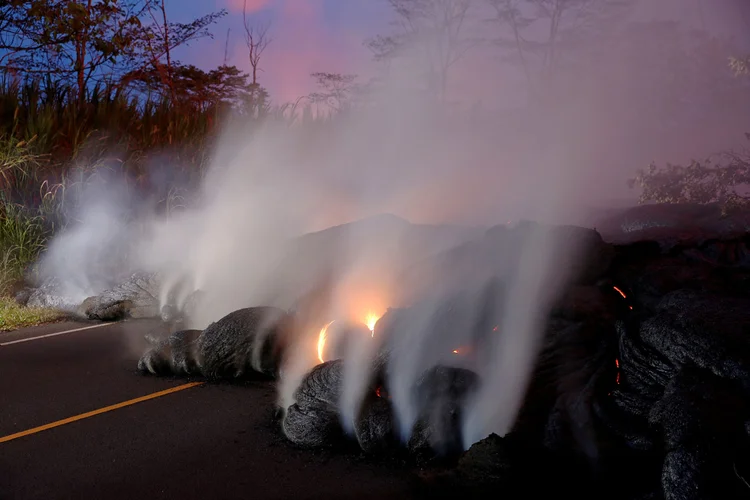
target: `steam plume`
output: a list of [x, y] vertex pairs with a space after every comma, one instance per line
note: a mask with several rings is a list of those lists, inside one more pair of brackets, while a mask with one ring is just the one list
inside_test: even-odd
[[[616, 73], [588, 67], [573, 81], [547, 82], [545, 98], [556, 101], [553, 106], [520, 109], [521, 118], [499, 124], [437, 102], [417, 85], [424, 74], [413, 64], [395, 65], [370, 97], [370, 104], [326, 122], [296, 128], [269, 122], [251, 133], [240, 128], [228, 131], [216, 151], [209, 172], [189, 208], [168, 216], [138, 210], [127, 225], [121, 215], [143, 201], [108, 193], [83, 203], [79, 221], [54, 241], [44, 261], [44, 274], [63, 277], [75, 299], [82, 299], [106, 286], [93, 264], [115, 267], [110, 257], [114, 248], [124, 255], [115, 266], [123, 272], [143, 270], [162, 273], [161, 301], [183, 303], [191, 292], [199, 289], [203, 296], [188, 325], [198, 329], [239, 308], [263, 304], [298, 310], [300, 333], [283, 366], [279, 394], [280, 405], [287, 406], [302, 376], [317, 363], [316, 344], [319, 328], [333, 320], [361, 322], [371, 309], [381, 316], [389, 308], [415, 306], [400, 321], [394, 338], [355, 342], [348, 352], [341, 421], [349, 427], [366, 388], [371, 360], [382, 341], [392, 353], [387, 381], [402, 438], [407, 439], [418, 412], [412, 389], [422, 372], [439, 363], [460, 363], [450, 352], [472, 340], [467, 333], [498, 324], [498, 335], [488, 335], [481, 355], [471, 366], [480, 376], [481, 388], [465, 409], [464, 442], [467, 446], [491, 432], [505, 433], [514, 420], [542, 331], [542, 322], [578, 249], [541, 227], [522, 231], [509, 253], [490, 256], [470, 270], [472, 291], [489, 289], [500, 276], [505, 280], [504, 292], [482, 297], [468, 293], [464, 308], [452, 309], [436, 296], [418, 296], [403, 276], [406, 269], [479, 234], [473, 228], [519, 219], [535, 219], [547, 222], [573, 222], [585, 203], [600, 203], [616, 193], [626, 174], [605, 168], [613, 156], [629, 167], [644, 160], [625, 137], [655, 117], [631, 112], [631, 105], [643, 110], [639, 96], [628, 94], [643, 75], [616, 67]], [[487, 58], [465, 62], [459, 74], [466, 79], [486, 77]], [[419, 62], [425, 40], [418, 41], [404, 53]], [[610, 188], [598, 191], [589, 187], [602, 182]], [[671, 88], [659, 88], [654, 95], [667, 95]], [[365, 218], [358, 223], [316, 231]], [[627, 94], [630, 102], [613, 104]], [[444, 226], [409, 226], [409, 222]], [[583, 91], [567, 94], [580, 85]]]

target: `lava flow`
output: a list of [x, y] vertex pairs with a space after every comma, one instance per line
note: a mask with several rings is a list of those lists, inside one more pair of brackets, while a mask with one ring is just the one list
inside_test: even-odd
[[329, 327], [334, 321], [331, 321], [323, 327], [320, 331], [318, 340], [317, 345], [317, 350], [318, 358], [321, 363], [324, 363], [323, 354], [326, 341], [327, 337], [327, 331]]
[[[320, 363], [324, 363], [324, 351], [328, 338], [328, 330], [330, 326], [335, 320], [325, 325], [319, 332], [317, 344], [317, 353]], [[371, 332], [371, 337], [374, 337], [374, 329], [376, 324], [380, 317], [374, 313], [370, 312], [365, 316], [364, 323]]]
[[371, 312], [370, 312], [366, 315], [365, 322], [365, 323], [368, 328], [371, 332], [371, 337], [374, 337], [374, 329], [376, 324], [379, 319], [379, 316]]
[[616, 358], [615, 360], [615, 364], [617, 369], [616, 376], [616, 384], [620, 385], [620, 364], [619, 359]]
[[[619, 288], [617, 286], [613, 286], [613, 289], [616, 291], [625, 299], [627, 298], [626, 294]], [[633, 308], [632, 304], [631, 306], [630, 304], [629, 309], [632, 310]]]

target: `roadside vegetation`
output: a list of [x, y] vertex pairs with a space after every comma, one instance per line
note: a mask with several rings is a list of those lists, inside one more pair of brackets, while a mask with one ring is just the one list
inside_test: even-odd
[[[82, 187], [94, 177], [106, 172], [134, 189], [149, 189], [149, 168], [165, 154], [185, 184], [195, 183], [203, 175], [218, 122], [231, 113], [252, 120], [286, 116], [283, 108], [272, 109], [265, 89], [247, 74], [226, 63], [208, 71], [173, 61], [170, 54], [178, 47], [211, 36], [208, 27], [227, 13], [223, 11], [208, 14], [189, 23], [170, 22], [163, 2], [154, 0], [129, 0], [94, 2], [38, 0], [27, 2], [9, 2], [0, 8], [0, 213], [0, 296], [12, 295], [33, 269], [33, 264], [55, 232], [65, 227]], [[256, 66], [268, 41], [265, 31], [248, 23]], [[21, 311], [10, 307], [6, 300], [0, 313], [5, 325], [23, 323]], [[29, 309], [27, 322], [34, 323], [54, 316]]]
[[12, 331], [21, 328], [29, 327], [61, 320], [67, 316], [64, 313], [50, 309], [42, 308], [24, 307], [17, 304], [15, 300], [9, 297], [0, 297], [0, 332]]
[[[212, 12], [184, 24], [169, 20], [164, 0], [108, 0], [93, 2], [86, 0], [33, 0], [24, 2], [9, 2], [0, 6], [0, 296], [12, 296], [34, 272], [34, 264], [55, 233], [69, 224], [83, 188], [93, 180], [110, 180], [135, 192], [155, 197], [158, 210], [169, 210], [189, 196], [185, 191], [198, 186], [206, 170], [222, 127], [236, 119], [250, 133], [259, 125], [272, 120], [287, 126], [326, 123], [328, 115], [310, 113], [311, 105], [341, 112], [356, 85], [354, 76], [320, 72], [311, 75], [319, 89], [305, 98], [305, 112], [294, 103], [274, 104], [259, 80], [265, 50], [270, 43], [269, 23], [256, 20], [243, 10], [244, 34], [249, 72], [224, 62], [209, 71], [175, 60], [172, 54], [178, 48], [213, 36], [209, 28], [228, 13], [224, 11]], [[29, 311], [31, 323], [39, 319], [39, 311]], [[160, 178], [153, 173], [168, 163]]]

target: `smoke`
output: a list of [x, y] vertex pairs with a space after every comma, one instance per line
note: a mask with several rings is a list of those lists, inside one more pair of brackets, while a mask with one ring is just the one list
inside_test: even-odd
[[[603, 65], [578, 68], [547, 87], [535, 106], [498, 110], [476, 105], [473, 113], [438, 100], [422, 88], [424, 47], [435, 40], [418, 39], [404, 50], [405, 64], [394, 64], [370, 97], [369, 104], [326, 121], [292, 127], [272, 121], [246, 129], [233, 124], [215, 150], [210, 170], [187, 206], [177, 212], [156, 213], [149, 202], [115, 186], [92, 184], [73, 225], [54, 240], [43, 262], [44, 274], [61, 277], [77, 300], [99, 292], [117, 277], [139, 269], [162, 275], [161, 302], [182, 306], [196, 289], [202, 294], [188, 326], [199, 329], [244, 306], [269, 305], [296, 311], [298, 334], [283, 364], [278, 401], [287, 408], [301, 379], [318, 361], [316, 348], [320, 329], [332, 321], [363, 323], [368, 314], [381, 316], [390, 308], [410, 308], [394, 314], [393, 338], [353, 334], [347, 349], [341, 411], [343, 424], [349, 432], [370, 379], [376, 353], [384, 346], [390, 354], [387, 380], [401, 437], [407, 440], [421, 409], [412, 390], [426, 370], [439, 364], [467, 365], [480, 376], [481, 388], [466, 402], [462, 432], [465, 447], [493, 431], [503, 435], [512, 425], [526, 387], [547, 314], [579, 250], [570, 241], [545, 226], [518, 226], [514, 244], [504, 253], [483, 256], [460, 273], [466, 287], [457, 286], [451, 302], [437, 291], [451, 290], [450, 269], [432, 269], [426, 278], [435, 288], [405, 278], [406, 273], [456, 245], [481, 238], [487, 226], [524, 219], [561, 223], [576, 220], [582, 208], [622, 194], [623, 169], [614, 173], [612, 164], [636, 168], [650, 151], [640, 147], [640, 128], [654, 124], [654, 113], [633, 84], [653, 85], [649, 95], [656, 100], [673, 89], [644, 79], [651, 71], [629, 72], [655, 61], [627, 44], [630, 65]], [[524, 80], [518, 68], [498, 65], [499, 71], [486, 70], [494, 59], [472, 55], [451, 71], [460, 79], [511, 92], [502, 74], [513, 73], [513, 81]], [[452, 352], [468, 347], [478, 351], [472, 362]], [[677, 134], [660, 136], [677, 144]], [[637, 45], [640, 34], [627, 40]]]

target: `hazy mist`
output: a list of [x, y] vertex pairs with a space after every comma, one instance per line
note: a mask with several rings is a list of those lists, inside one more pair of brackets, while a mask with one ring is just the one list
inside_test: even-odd
[[[234, 122], [218, 145], [210, 170], [188, 208], [168, 214], [141, 213], [126, 228], [121, 213], [137, 201], [108, 189], [86, 200], [79, 222], [58, 237], [43, 260], [44, 273], [65, 277], [81, 299], [104, 287], [92, 264], [113, 255], [112, 248], [126, 253], [129, 270], [157, 271], [164, 275], [163, 301], [176, 290], [179, 303], [194, 289], [205, 293], [189, 325], [199, 329], [241, 307], [270, 304], [290, 309], [307, 294], [324, 294], [284, 367], [279, 399], [287, 405], [301, 377], [318, 362], [315, 346], [321, 327], [335, 319], [362, 321], [369, 311], [380, 316], [403, 296], [399, 276], [411, 262], [464, 241], [466, 234], [457, 232], [432, 249], [406, 245], [410, 229], [392, 220], [343, 228], [328, 244], [306, 247], [295, 239], [303, 234], [378, 214], [390, 213], [414, 223], [486, 226], [526, 219], [560, 223], [588, 220], [592, 208], [619, 205], [634, 198], [624, 180], [653, 160], [677, 162], [740, 144], [750, 126], [748, 82], [730, 75], [726, 58], [748, 47], [746, 39], [727, 43], [687, 35], [688, 23], [650, 21], [665, 18], [664, 8], [651, 12], [637, 1], [617, 11], [586, 14], [587, 5], [605, 6], [616, 2], [573, 2], [577, 7], [562, 17], [557, 51], [524, 49], [492, 41], [513, 39], [509, 25], [489, 20], [496, 12], [488, 2], [474, 2], [460, 31], [448, 37], [425, 21], [380, 76], [367, 101], [322, 123], [288, 125], [272, 121], [250, 132]], [[463, 434], [467, 446], [491, 432], [505, 433], [515, 417], [548, 309], [561, 279], [576, 251], [543, 230], [526, 233], [502, 303], [495, 304], [500, 330], [481, 365], [474, 366], [484, 385], [469, 405]], [[435, 333], [428, 327], [441, 310], [429, 307], [392, 341], [392, 365], [388, 382], [400, 427], [406, 439], [416, 415], [410, 389], [420, 374], [465, 340], [465, 331]], [[350, 352], [342, 411], [345, 423], [353, 418], [377, 344], [355, 343]], [[448, 71], [444, 99], [435, 94], [434, 76], [445, 44], [469, 43]], [[546, 40], [550, 20], [543, 18], [524, 30], [526, 37]], [[435, 5], [460, 4], [459, 0], [436, 0]], [[528, 8], [522, 15], [534, 17], [539, 12]]]

